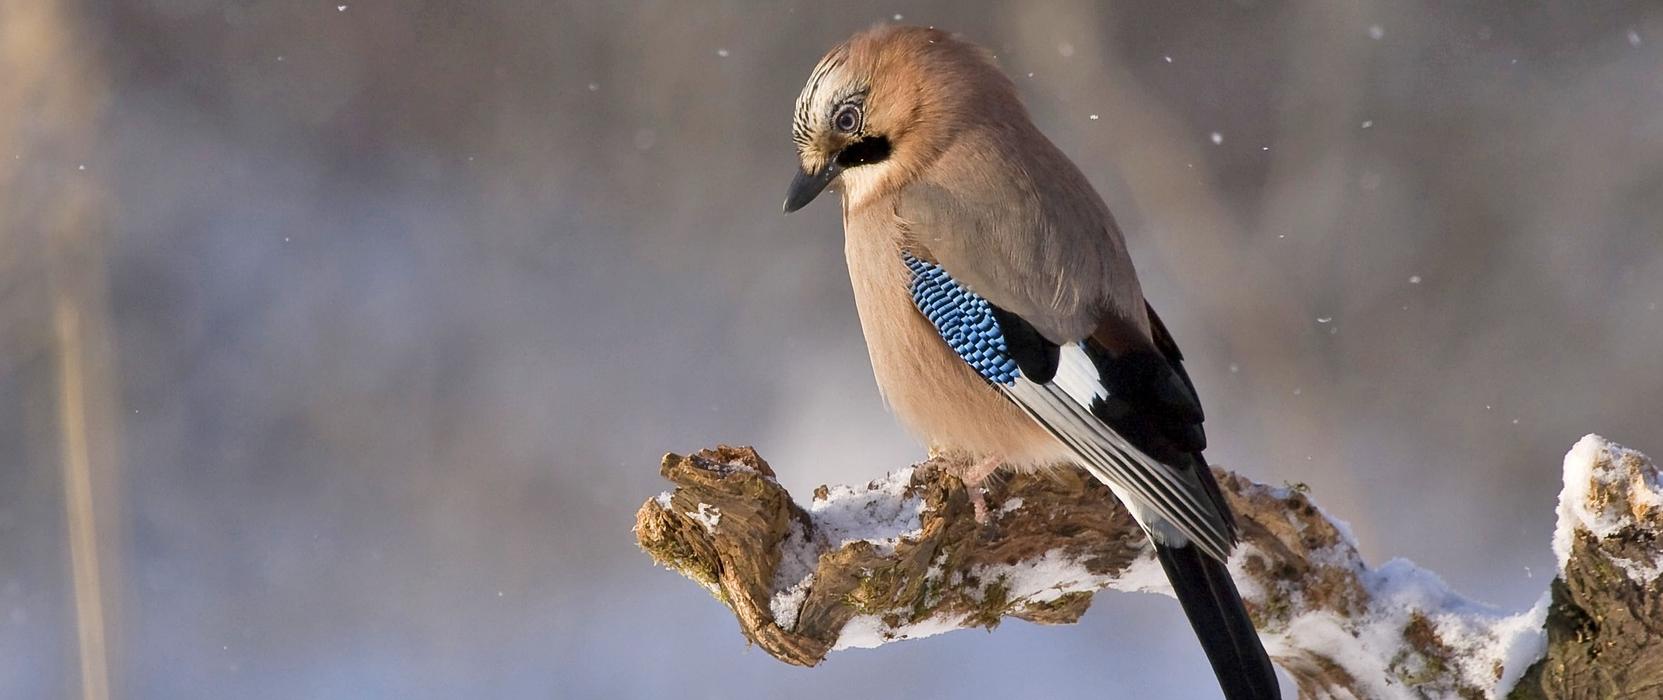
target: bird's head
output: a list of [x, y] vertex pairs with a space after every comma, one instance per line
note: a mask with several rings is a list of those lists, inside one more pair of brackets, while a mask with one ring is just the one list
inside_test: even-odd
[[839, 182], [846, 205], [852, 207], [908, 184], [943, 151], [964, 128], [972, 128], [1009, 105], [1021, 110], [1010, 81], [995, 67], [986, 51], [943, 31], [924, 27], [880, 26], [857, 34], [828, 52], [814, 68], [796, 103], [791, 130], [801, 168], [792, 182], [783, 207], [787, 214], [803, 207], [834, 182]]

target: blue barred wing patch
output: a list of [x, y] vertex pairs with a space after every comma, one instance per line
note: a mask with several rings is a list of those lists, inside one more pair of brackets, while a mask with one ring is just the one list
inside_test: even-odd
[[903, 253], [903, 260], [912, 273], [911, 294], [915, 304], [953, 351], [983, 377], [991, 382], [1007, 385], [1014, 384], [1020, 373], [1017, 363], [1010, 355], [1006, 339], [991, 306], [986, 300], [960, 285], [939, 266], [917, 258], [909, 253]]

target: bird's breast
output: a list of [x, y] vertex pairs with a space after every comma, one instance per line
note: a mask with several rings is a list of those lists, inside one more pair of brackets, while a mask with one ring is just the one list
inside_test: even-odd
[[855, 220], [846, 227], [846, 254], [855, 299], [877, 384], [888, 406], [905, 427], [933, 448], [977, 458], [995, 456], [1016, 467], [1041, 467], [1067, 460], [1060, 444], [989, 384], [989, 380], [951, 348], [916, 304], [913, 289], [914, 270], [907, 265], [899, 221], [876, 222]]

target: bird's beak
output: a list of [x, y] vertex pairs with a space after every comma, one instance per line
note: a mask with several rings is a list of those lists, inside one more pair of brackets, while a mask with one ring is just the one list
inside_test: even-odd
[[816, 172], [812, 173], [800, 169], [791, 182], [783, 207], [784, 213], [791, 213], [800, 209], [816, 198], [841, 172], [843, 167], [833, 160]]

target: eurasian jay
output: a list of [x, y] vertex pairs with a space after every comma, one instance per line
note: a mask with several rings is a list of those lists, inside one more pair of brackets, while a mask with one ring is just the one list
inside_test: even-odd
[[1204, 459], [1203, 411], [1173, 338], [1144, 298], [1124, 240], [1107, 207], [1078, 168], [1034, 126], [1010, 82], [984, 50], [945, 32], [917, 27], [881, 26], [853, 36], [821, 58], [796, 102], [792, 128], [801, 170], [790, 186], [784, 209], [797, 211], [835, 181], [841, 190], [846, 254], [857, 310], [880, 392], [900, 421], [936, 451], [961, 457], [962, 476], [982, 514], [980, 483], [1000, 467], [1029, 471], [1076, 463], [1107, 485], [1145, 530], [1228, 698], [1279, 698], [1277, 678], [1224, 563], [1238, 538], [1233, 517]]

